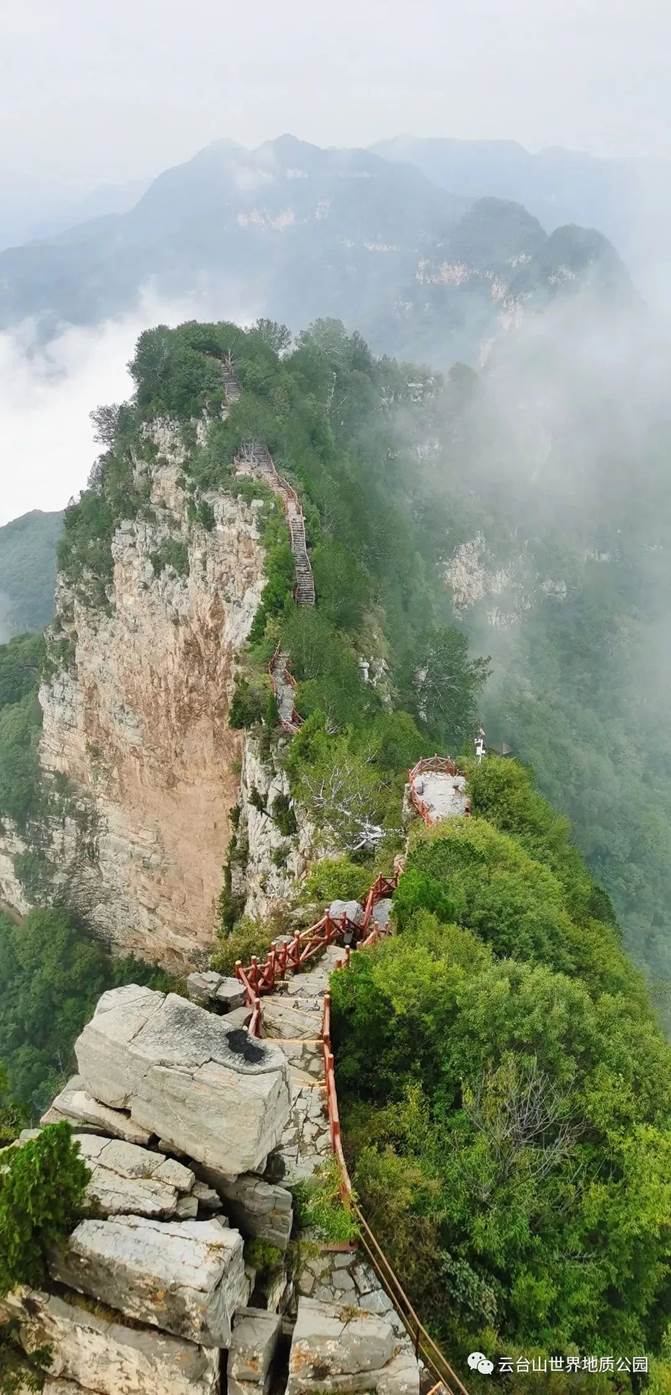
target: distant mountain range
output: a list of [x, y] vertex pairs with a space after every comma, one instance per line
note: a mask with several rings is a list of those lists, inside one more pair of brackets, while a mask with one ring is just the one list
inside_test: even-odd
[[299, 329], [317, 317], [334, 316], [361, 330], [375, 349], [445, 364], [459, 358], [477, 362], [488, 342], [531, 308], [586, 287], [599, 296], [630, 295], [628, 276], [613, 247], [598, 232], [563, 226], [549, 237], [538, 220], [518, 203], [505, 199], [452, 192], [413, 164], [364, 150], [324, 150], [286, 135], [250, 151], [224, 140], [207, 147], [191, 160], [160, 175], [130, 211], [81, 223], [64, 233], [0, 253], [0, 327], [10, 327], [27, 316], [35, 317], [47, 337], [62, 321], [91, 324], [132, 307], [148, 287], [159, 302], [191, 301], [200, 313], [250, 318], [265, 314]]
[[372, 149], [390, 161], [411, 163], [437, 185], [471, 199], [492, 196], [521, 202], [549, 233], [565, 223], [596, 227], [613, 242], [638, 281], [646, 275], [650, 258], [660, 264], [667, 263], [671, 223], [671, 161], [660, 158], [600, 158], [582, 152], [553, 147], [533, 153], [511, 140], [478, 141], [402, 136], [373, 145]]
[[62, 513], [47, 513], [35, 510], [0, 528], [0, 642], [5, 642], [14, 635], [22, 632], [42, 629], [52, 617], [56, 571], [56, 546], [62, 527]]

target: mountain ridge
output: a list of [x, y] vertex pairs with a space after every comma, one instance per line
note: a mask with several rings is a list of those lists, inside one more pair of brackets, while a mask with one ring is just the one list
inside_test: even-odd
[[[155, 299], [194, 300], [210, 308], [223, 302], [247, 307], [241, 319], [263, 314], [298, 329], [316, 317], [334, 316], [364, 334], [376, 351], [446, 364], [458, 358], [477, 363], [483, 347], [501, 328], [499, 301], [503, 290], [424, 272], [449, 260], [464, 260], [479, 243], [478, 270], [505, 281], [504, 292], [518, 296], [519, 308], [569, 293], [567, 282], [561, 283], [562, 256], [571, 242], [575, 281], [590, 280], [593, 262], [606, 258], [611, 266], [610, 285], [630, 294], [627, 272], [608, 243], [587, 242], [568, 229], [560, 248], [524, 208], [507, 199], [470, 200], [441, 188], [412, 164], [394, 164], [365, 149], [322, 149], [287, 135], [248, 151], [228, 141], [212, 143], [189, 160], [161, 173], [130, 211], [73, 227], [54, 238], [0, 253], [0, 326], [10, 328], [27, 315], [34, 316], [47, 336], [63, 321], [87, 325], [132, 308], [149, 284]], [[515, 259], [531, 255], [524, 283], [516, 290], [512, 284]]]

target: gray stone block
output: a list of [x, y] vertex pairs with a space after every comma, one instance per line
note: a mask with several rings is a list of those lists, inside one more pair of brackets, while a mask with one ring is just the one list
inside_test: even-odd
[[84, 1220], [76, 1227], [67, 1245], [51, 1257], [50, 1269], [53, 1279], [103, 1302], [131, 1318], [207, 1347], [229, 1345], [232, 1315], [246, 1298], [243, 1244], [240, 1234], [223, 1226], [217, 1219], [160, 1222], [128, 1215], [108, 1220]]

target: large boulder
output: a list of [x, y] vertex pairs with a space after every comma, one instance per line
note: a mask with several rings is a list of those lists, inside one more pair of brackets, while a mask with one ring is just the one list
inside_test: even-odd
[[120, 1311], [126, 1316], [205, 1346], [226, 1347], [230, 1340], [232, 1314], [247, 1301], [248, 1287], [245, 1274], [242, 1239], [239, 1232], [227, 1228], [220, 1220], [162, 1222], [133, 1216], [126, 1216], [103, 1220], [84, 1220], [75, 1229], [68, 1243], [53, 1256], [49, 1267], [53, 1278]]
[[128, 1114], [102, 1104], [88, 1093], [80, 1076], [74, 1076], [66, 1084], [41, 1119], [42, 1124], [66, 1121], [78, 1129], [120, 1138], [139, 1145], [146, 1145], [150, 1140], [150, 1134], [132, 1122]]
[[289, 1376], [286, 1395], [313, 1395], [317, 1392], [335, 1392], [339, 1395], [353, 1395], [357, 1392], [377, 1392], [381, 1395], [419, 1395], [419, 1369], [412, 1355], [402, 1348], [389, 1322], [383, 1318], [349, 1306], [340, 1306], [303, 1297], [299, 1301], [297, 1318], [289, 1360]]
[[95, 1014], [76, 1042], [77, 1061], [86, 1090], [98, 1100], [116, 1110], [128, 1110], [132, 1123], [160, 1137], [169, 1147], [231, 1176], [262, 1169], [268, 1154], [278, 1142], [290, 1111], [286, 1060], [275, 1046], [252, 1038], [243, 1030], [174, 994], [165, 995], [133, 984], [101, 995]]
[[118, 1316], [98, 1303], [94, 1313], [67, 1298], [23, 1289], [0, 1301], [0, 1321], [16, 1320], [22, 1346], [29, 1353], [47, 1345], [51, 1351], [50, 1374], [44, 1391], [59, 1395], [81, 1390], [94, 1392], [98, 1395], [181, 1395], [219, 1395], [219, 1353], [152, 1329], [124, 1326]]

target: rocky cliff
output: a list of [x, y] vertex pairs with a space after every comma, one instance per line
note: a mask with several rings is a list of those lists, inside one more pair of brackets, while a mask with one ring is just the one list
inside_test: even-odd
[[[0, 1322], [11, 1321], [19, 1344], [49, 1366], [45, 1395], [257, 1395], [271, 1391], [299, 1395], [355, 1395], [362, 1390], [388, 1395], [419, 1395], [419, 1369], [407, 1331], [369, 1264], [355, 1244], [329, 1245], [315, 1232], [301, 1234], [292, 1191], [298, 1181], [316, 1177], [330, 1150], [321, 1075], [321, 1000], [337, 950], [332, 946], [321, 963], [289, 982], [286, 1002], [266, 1023], [273, 1040], [254, 1038], [243, 1029], [250, 1016], [236, 980], [194, 973], [188, 985], [208, 997], [210, 1008], [132, 985], [104, 994], [75, 1047], [80, 1074], [67, 1084], [41, 1122], [46, 1125], [68, 1121], [90, 1172], [85, 1201], [91, 1213], [79, 1221], [66, 1243], [51, 1252], [43, 1291], [20, 1287], [0, 1300]], [[16, 1146], [30, 1146], [38, 1131], [26, 1129]]]
[[107, 604], [102, 608], [61, 580], [57, 597], [58, 655], [67, 654], [40, 693], [44, 721], [39, 759], [52, 791], [47, 853], [55, 873], [55, 887], [113, 947], [172, 967], [199, 962], [212, 941], [231, 811], [237, 797], [243, 738], [227, 724], [237, 654], [247, 639], [265, 581], [259, 519], [261, 501], [223, 494], [209, 496], [213, 526], [206, 527], [191, 519], [182, 467], [184, 452], [178, 433], [165, 424], [152, 428], [159, 453], [154, 463], [137, 465], [148, 476], [149, 516], [120, 524], [112, 540], [113, 574]]

